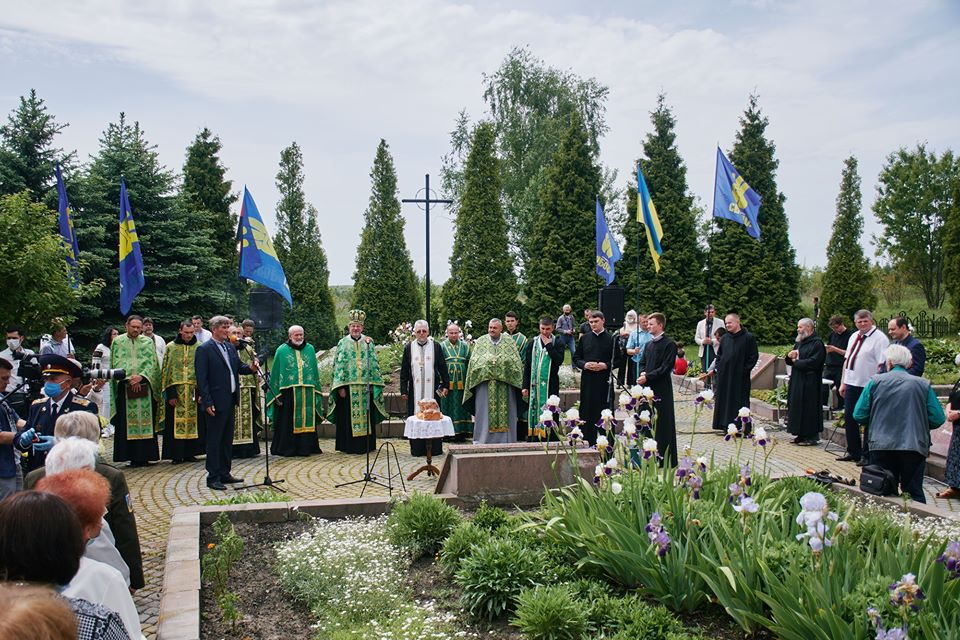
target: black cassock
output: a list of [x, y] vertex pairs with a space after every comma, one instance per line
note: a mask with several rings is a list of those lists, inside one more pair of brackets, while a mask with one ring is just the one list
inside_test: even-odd
[[[415, 339], [406, 345], [403, 352], [400, 374], [400, 393], [407, 396], [406, 415], [410, 416], [416, 414], [416, 408], [414, 404], [414, 378], [412, 372], [412, 359], [411, 350], [416, 343]], [[449, 388], [449, 380], [445, 357], [441, 346], [437, 341], [433, 341], [434, 351], [434, 396], [439, 405], [440, 396], [436, 395], [437, 390]], [[412, 456], [425, 456], [427, 443], [423, 440], [410, 440], [410, 450]], [[437, 456], [443, 454], [441, 438], [430, 440], [432, 451], [432, 455]]]
[[721, 339], [716, 358], [716, 382], [714, 403], [713, 428], [725, 432], [729, 424], [733, 422], [741, 408], [750, 406], [750, 374], [759, 357], [756, 338], [742, 327], [738, 333], [726, 333]]
[[788, 394], [788, 431], [805, 441], [816, 441], [822, 431], [823, 419], [821, 401], [823, 372], [826, 354], [822, 340], [817, 335], [812, 335], [795, 344], [795, 348], [799, 351], [797, 360], [786, 359], [786, 364], [792, 366]]
[[677, 356], [677, 343], [662, 333], [660, 339], [654, 339], [646, 344], [639, 366], [639, 371], [646, 374], [646, 385], [650, 387], [659, 400], [655, 402], [656, 428], [655, 436], [660, 454], [667, 463], [675, 466], [677, 462], [677, 448], [672, 376]]
[[[597, 426], [602, 410], [610, 408], [610, 372], [611, 360], [614, 368], [619, 364], [615, 356], [616, 338], [606, 331], [599, 334], [588, 331], [581, 339], [575, 358], [575, 365], [581, 369], [580, 400], [579, 414], [584, 423], [582, 429], [585, 439], [595, 446], [598, 433]], [[589, 371], [583, 368], [586, 362], [604, 362], [608, 368], [600, 371]]]

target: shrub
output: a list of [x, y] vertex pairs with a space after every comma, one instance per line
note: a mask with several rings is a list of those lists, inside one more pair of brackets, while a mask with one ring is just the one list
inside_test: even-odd
[[496, 532], [507, 525], [509, 521], [509, 517], [506, 511], [501, 508], [495, 506], [491, 506], [483, 499], [472, 520], [473, 524], [478, 527], [486, 529], [492, 532]]
[[432, 555], [436, 553], [450, 533], [462, 520], [460, 513], [443, 501], [426, 494], [414, 493], [407, 501], [398, 503], [393, 509], [387, 520], [387, 533], [392, 544], [408, 550], [414, 560], [423, 555]]
[[641, 638], [645, 640], [670, 640], [688, 637], [680, 621], [663, 605], [652, 606], [636, 598], [629, 599], [632, 606], [621, 607], [615, 610], [623, 614], [617, 632], [611, 637], [616, 640], [633, 640]]
[[586, 611], [580, 605], [572, 589], [567, 585], [555, 585], [553, 586], [540, 586], [522, 591], [517, 598], [516, 615], [510, 623], [519, 628], [525, 636], [534, 640], [578, 640], [588, 631]]
[[440, 566], [447, 575], [453, 575], [459, 567], [462, 561], [471, 554], [475, 548], [489, 539], [492, 535], [488, 530], [481, 528], [470, 522], [463, 522], [454, 529], [444, 542], [438, 556]]
[[476, 548], [472, 554], [461, 562], [460, 568], [456, 573], [456, 579], [463, 591], [461, 599], [463, 605], [473, 616], [494, 619], [513, 607], [514, 600], [524, 588], [539, 586], [542, 577], [543, 555], [539, 550], [528, 548], [511, 538], [491, 538]]

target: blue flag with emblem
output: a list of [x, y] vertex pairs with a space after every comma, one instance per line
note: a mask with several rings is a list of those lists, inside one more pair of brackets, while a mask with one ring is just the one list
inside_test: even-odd
[[245, 186], [240, 216], [240, 250], [239, 273], [240, 277], [262, 284], [284, 297], [292, 307], [292, 298], [285, 275], [267, 230], [254, 201], [248, 190]]
[[621, 257], [621, 252], [617, 243], [606, 222], [604, 212], [597, 196], [596, 201], [596, 270], [599, 276], [604, 279], [607, 286], [611, 284], [615, 277], [615, 264]]
[[659, 263], [663, 250], [661, 245], [663, 234], [662, 226], [639, 164], [637, 165], [638, 196], [637, 221], [643, 223], [648, 243], [649, 251], [655, 265], [655, 272], [659, 273]]
[[123, 315], [128, 313], [136, 296], [144, 289], [144, 266], [138, 237], [125, 185], [125, 180], [121, 180], [119, 227], [119, 271], [120, 293], [120, 308]]
[[61, 239], [61, 243], [65, 250], [65, 258], [70, 272], [72, 285], [76, 287], [75, 276], [75, 270], [78, 264], [79, 252], [78, 245], [72, 219], [71, 212], [59, 163], [55, 167], [58, 195], [58, 223]]
[[756, 239], [760, 239], [760, 230], [758, 224], [758, 214], [761, 202], [761, 198], [744, 180], [718, 147], [717, 156], [713, 216], [727, 219], [736, 222], [745, 226], [748, 234]]

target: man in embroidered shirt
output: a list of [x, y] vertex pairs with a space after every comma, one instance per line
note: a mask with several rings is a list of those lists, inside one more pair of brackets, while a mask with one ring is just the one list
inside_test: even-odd
[[856, 461], [859, 467], [867, 464], [868, 440], [867, 426], [865, 424], [862, 440], [860, 433], [860, 425], [854, 417], [854, 409], [864, 388], [871, 377], [877, 373], [884, 361], [884, 351], [889, 345], [889, 338], [876, 328], [871, 311], [862, 308], [854, 316], [857, 331], [851, 335], [844, 360], [842, 381], [839, 390], [840, 395], [844, 398], [844, 421], [847, 443], [847, 453], [837, 459], [841, 461]]

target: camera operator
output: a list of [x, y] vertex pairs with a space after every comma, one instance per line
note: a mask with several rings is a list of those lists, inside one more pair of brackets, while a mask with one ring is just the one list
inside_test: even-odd
[[[40, 365], [44, 380], [43, 390], [45, 395], [31, 404], [26, 423], [26, 429], [17, 440], [16, 447], [28, 453], [24, 468], [25, 473], [44, 465], [46, 453], [53, 445], [54, 425], [58, 417], [73, 411], [86, 411], [97, 415], [97, 405], [79, 394], [76, 389], [79, 385], [83, 372], [81, 365], [77, 361], [55, 354], [45, 354], [40, 356]], [[41, 442], [33, 442], [33, 437], [39, 437]]]
[[[25, 423], [10, 406], [8, 402], [4, 400], [0, 405], [0, 500], [22, 489], [23, 485], [23, 477], [18, 462], [19, 454], [14, 447], [14, 441], [18, 434], [19, 428]], [[10, 361], [4, 358], [0, 358], [0, 388], [5, 388], [11, 379], [14, 366]]]
[[[24, 348], [25, 336], [22, 330], [19, 326], [14, 325], [7, 328], [6, 333], [6, 349], [0, 351], [0, 357], [6, 360], [12, 364], [12, 371], [9, 382], [6, 386], [0, 386], [0, 392], [11, 392], [23, 382], [23, 378], [19, 374], [19, 370], [21, 361], [36, 354], [31, 350]], [[7, 399], [12, 409], [22, 416], [27, 414], [30, 401], [28, 387], [23, 387]]]

